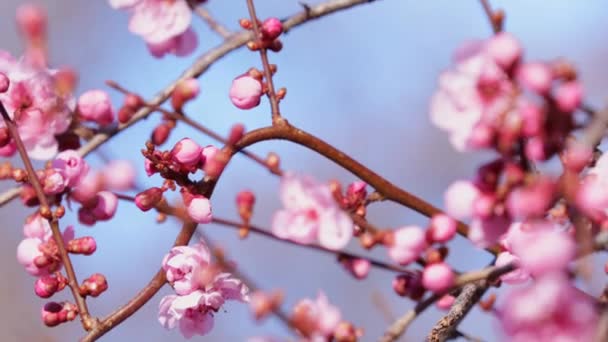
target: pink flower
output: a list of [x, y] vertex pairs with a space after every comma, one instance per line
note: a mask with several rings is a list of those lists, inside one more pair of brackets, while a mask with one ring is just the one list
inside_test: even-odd
[[189, 168], [195, 166], [199, 163], [201, 156], [202, 149], [196, 142], [189, 138], [184, 138], [178, 142], [171, 151], [172, 159], [179, 164], [184, 166], [185, 168]]
[[426, 266], [423, 272], [422, 279], [422, 283], [424, 287], [436, 293], [444, 291], [450, 288], [454, 284], [455, 276], [453, 271], [446, 263], [441, 262], [432, 264]]
[[192, 198], [187, 206], [187, 211], [189, 215], [195, 222], [204, 224], [212, 221], [211, 203], [205, 196], [197, 195]]
[[52, 167], [62, 173], [66, 181], [66, 185], [70, 187], [74, 187], [80, 184], [81, 180], [85, 177], [89, 170], [89, 167], [86, 161], [79, 155], [77, 151], [71, 150], [67, 150], [58, 154], [52, 163]]
[[320, 292], [316, 300], [314, 301], [307, 299], [302, 300], [296, 304], [293, 310], [292, 319], [297, 328], [304, 334], [312, 339], [331, 336], [340, 322], [341, 314], [338, 308], [330, 304], [324, 293]]
[[80, 118], [86, 121], [94, 122], [102, 126], [110, 125], [114, 120], [115, 116], [110, 97], [105, 91], [99, 90], [91, 90], [84, 93], [79, 97], [77, 105], [77, 110]]
[[102, 191], [96, 194], [96, 205], [92, 209], [92, 213], [96, 220], [105, 221], [111, 219], [115, 215], [117, 208], [118, 203], [118, 199], [114, 193], [107, 191]]
[[517, 61], [521, 58], [522, 52], [522, 48], [519, 42], [512, 34], [504, 32], [500, 32], [488, 40], [486, 48], [487, 54], [491, 56], [502, 68], [509, 69]]
[[475, 219], [473, 220], [470, 226], [468, 237], [477, 247], [484, 248], [493, 244], [499, 240], [503, 234], [507, 232], [511, 223], [509, 219], [503, 216], [497, 216], [493, 215], [487, 218]]
[[453, 304], [455, 300], [455, 297], [451, 295], [447, 294], [443, 296], [436, 302], [436, 305], [439, 309], [444, 310], [449, 310]]
[[174, 53], [179, 56], [191, 53], [196, 45], [196, 36], [190, 28], [192, 12], [186, 0], [182, 0], [166, 1], [162, 0], [110, 0], [110, 4], [113, 8], [130, 10], [131, 14], [129, 25], [129, 30], [133, 33], [142, 37], [147, 44], [152, 54], [157, 57], [162, 57], [166, 52]]
[[[5, 106], [9, 114], [16, 122], [21, 137], [31, 158], [38, 159], [48, 159], [57, 153], [58, 145], [55, 136], [65, 132], [69, 126], [75, 102], [71, 95], [58, 89], [55, 77], [56, 71], [33, 67], [23, 60], [17, 62], [8, 54], [0, 53], [0, 72], [4, 73], [10, 81], [9, 90], [4, 93], [0, 93], [0, 100]], [[0, 127], [4, 127], [4, 122], [0, 122]]]
[[157, 58], [160, 58], [167, 54], [174, 54], [179, 57], [183, 57], [191, 54], [196, 48], [198, 44], [198, 38], [192, 29], [188, 29], [183, 33], [163, 42], [157, 43], [148, 43], [147, 45], [148, 49], [153, 56]]
[[259, 105], [263, 93], [262, 90], [262, 85], [260, 81], [246, 74], [238, 77], [233, 80], [229, 93], [229, 96], [232, 102], [237, 108], [246, 110], [251, 109]]
[[548, 177], [539, 177], [533, 182], [525, 186], [519, 187], [509, 193], [506, 202], [506, 206], [512, 218], [522, 219], [538, 217], [542, 217], [553, 201], [555, 186], [553, 180]]
[[107, 164], [102, 171], [103, 181], [104, 185], [109, 189], [122, 191], [131, 189], [134, 187], [136, 171], [130, 161], [124, 160], [114, 160]]
[[511, 247], [512, 253], [520, 259], [520, 263], [523, 268], [535, 276], [539, 276], [544, 274], [558, 272], [566, 270], [568, 265], [576, 255], [576, 244], [568, 233], [562, 231], [551, 223], [535, 223], [527, 232], [515, 236], [511, 242]]
[[430, 236], [434, 242], [444, 243], [449, 241], [455, 236], [457, 229], [457, 222], [450, 217], [444, 214], [437, 214], [432, 217], [430, 225]]
[[407, 226], [395, 230], [393, 235], [394, 239], [393, 244], [388, 249], [389, 256], [401, 265], [406, 265], [416, 260], [425, 249], [427, 245], [424, 232], [420, 227], [414, 226]]
[[487, 147], [491, 144], [495, 121], [508, 107], [513, 87], [506, 73], [497, 62], [495, 55], [502, 62], [506, 62], [510, 57], [500, 52], [497, 46], [503, 44], [499, 42], [490, 44], [488, 49], [488, 44], [483, 42], [472, 45], [467, 45], [466, 49], [462, 49], [456, 59], [457, 66], [452, 70], [445, 71], [439, 78], [439, 88], [431, 100], [430, 112], [431, 120], [435, 125], [449, 134], [452, 145], [459, 151]]
[[538, 62], [525, 63], [517, 69], [517, 76], [518, 80], [529, 89], [540, 94], [546, 94], [550, 90], [553, 77], [551, 70], [548, 65]]
[[352, 236], [352, 221], [348, 215], [341, 210], [334, 200], [330, 190], [326, 185], [319, 184], [311, 178], [298, 176], [291, 173], [286, 173], [281, 180], [280, 194], [284, 209], [276, 212], [273, 218], [272, 228], [275, 235], [284, 239], [288, 239], [305, 244], [311, 243], [317, 240], [325, 247], [335, 250], [341, 249], [348, 243]]
[[583, 89], [581, 84], [577, 81], [571, 81], [560, 84], [556, 89], [555, 92], [555, 98], [558, 108], [562, 111], [567, 113], [571, 113], [577, 109], [581, 103], [583, 95]]
[[177, 294], [182, 295], [188, 294], [195, 290], [199, 287], [194, 276], [194, 270], [200, 267], [207, 267], [210, 263], [210, 254], [208, 249], [202, 240], [194, 246], [181, 246], [172, 248], [170, 252], [163, 258], [162, 267], [166, 273], [167, 281], [172, 284]]
[[540, 277], [530, 286], [517, 288], [505, 298], [503, 306], [499, 312], [499, 317], [504, 331], [507, 335], [509, 341], [521, 342], [534, 341], [558, 341], [563, 342], [594, 341], [598, 318], [592, 302], [577, 289], [570, 284], [565, 276], [560, 274], [554, 274]]
[[167, 329], [172, 329], [179, 325], [180, 331], [187, 339], [195, 335], [203, 335], [209, 332], [213, 326], [213, 315], [219, 311], [226, 300], [235, 300], [243, 302], [249, 302], [249, 289], [239, 280], [233, 277], [228, 273], [217, 273], [203, 283], [198, 275], [210, 268], [210, 256], [206, 246], [202, 240], [199, 244], [189, 247], [176, 247], [163, 259], [163, 268], [167, 273], [167, 279], [173, 284], [178, 295], [170, 295], [163, 298], [160, 303], [159, 310], [159, 322]]
[[[24, 266], [27, 272], [36, 276], [47, 275], [59, 269], [61, 265], [60, 258], [55, 249], [50, 247], [54, 245], [50, 225], [39, 222], [34, 224], [40, 224], [40, 226], [35, 228], [31, 227], [24, 227], [25, 239], [21, 241], [17, 248], [17, 259], [20, 264]], [[65, 243], [74, 238], [74, 230], [72, 226], [67, 226], [62, 235]]]
[[506, 251], [499, 254], [498, 255], [495, 262], [495, 266], [500, 267], [505, 266], [509, 264], [514, 264], [519, 267], [512, 271], [501, 276], [500, 279], [504, 282], [510, 284], [516, 284], [521, 283], [527, 281], [530, 277], [530, 273], [520, 267], [520, 259], [516, 256], [507, 251]]
[[476, 186], [470, 181], [456, 181], [449, 186], [444, 195], [444, 200], [447, 213], [451, 216], [458, 219], [465, 219], [473, 216], [474, 201], [480, 196], [480, 192]]

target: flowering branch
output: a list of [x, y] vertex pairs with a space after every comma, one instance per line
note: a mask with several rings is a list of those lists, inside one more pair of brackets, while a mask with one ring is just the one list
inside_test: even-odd
[[[153, 106], [159, 106], [169, 99], [176, 85], [182, 80], [189, 78], [198, 77], [208, 70], [214, 63], [228, 54], [246, 45], [252, 38], [252, 33], [249, 31], [242, 31], [233, 35], [220, 45], [208, 51], [196, 60], [192, 66], [182, 73], [180, 77], [154, 96], [148, 103]], [[283, 29], [286, 30], [297, 27], [305, 23], [333, 13], [371, 2], [368, 0], [331, 0], [310, 7], [286, 19], [283, 23]], [[146, 118], [153, 112], [155, 107], [149, 107], [147, 106], [137, 111], [133, 116], [130, 121], [109, 132], [99, 132], [94, 136], [85, 144], [78, 151], [81, 156], [85, 156], [107, 142], [114, 136], [122, 132], [141, 120]], [[8, 190], [4, 193], [0, 195], [0, 207], [18, 196], [21, 191], [21, 186]]]
[[49, 203], [38, 178], [16, 126], [10, 117], [3, 103], [0, 100], [0, 112], [10, 135], [14, 141], [20, 156], [25, 166], [27, 174], [27, 180], [33, 187], [40, 204], [40, 215], [47, 219], [51, 227], [53, 238], [58, 248], [60, 257], [65, 267], [69, 286], [77, 306], [81, 319], [82, 324], [85, 330], [90, 330], [96, 326], [96, 320], [91, 318], [84, 297], [80, 294], [78, 282], [59, 227], [57, 216], [51, 210]]

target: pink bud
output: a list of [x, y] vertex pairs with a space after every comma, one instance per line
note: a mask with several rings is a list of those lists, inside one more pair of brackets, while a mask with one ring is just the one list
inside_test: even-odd
[[536, 104], [530, 101], [520, 100], [518, 104], [519, 113], [522, 118], [522, 133], [527, 137], [532, 137], [541, 134], [543, 128], [544, 122], [544, 114], [543, 109]]
[[243, 190], [238, 193], [236, 199], [237, 206], [240, 208], [242, 207], [245, 208], [252, 208], [255, 203], [255, 195], [249, 190]]
[[438, 214], [433, 216], [431, 220], [430, 236], [434, 242], [444, 243], [450, 240], [455, 236], [457, 228], [457, 223], [455, 220], [444, 214]]
[[59, 282], [54, 275], [46, 275], [48, 276], [43, 276], [37, 279], [34, 286], [35, 294], [42, 298], [48, 298], [55, 294], [59, 288]]
[[9, 143], [4, 146], [0, 147], [0, 156], [5, 157], [9, 157], [14, 155], [17, 150], [15, 143], [12, 139]]
[[421, 279], [422, 275], [420, 271], [415, 271], [411, 273], [398, 275], [393, 281], [392, 284], [394, 290], [398, 295], [403, 296], [407, 296], [415, 300], [416, 300], [422, 297], [425, 291], [424, 287], [422, 285]]
[[114, 216], [117, 209], [118, 199], [114, 193], [107, 191], [102, 191], [97, 194], [97, 203], [93, 209], [92, 207], [92, 212], [96, 219], [104, 221], [108, 220]]
[[537, 137], [533, 137], [527, 141], [524, 150], [526, 157], [533, 161], [543, 161], [547, 159], [547, 154], [545, 150], [545, 144], [542, 139], [543, 138]]
[[25, 237], [30, 238], [37, 238], [43, 240], [47, 240], [51, 235], [51, 230], [50, 225], [47, 220], [43, 218], [39, 214], [35, 214], [30, 216], [26, 218], [26, 221], [23, 227], [23, 232]]
[[458, 219], [463, 219], [471, 217], [473, 213], [473, 205], [475, 200], [479, 195], [479, 190], [471, 181], [456, 181], [449, 186], [444, 195], [444, 199], [447, 213], [451, 216]]
[[80, 118], [86, 121], [89, 121], [97, 123], [102, 126], [111, 124], [114, 120], [114, 112], [110, 97], [105, 91], [99, 90], [90, 90], [81, 95], [78, 100], [77, 109]]
[[388, 252], [390, 257], [401, 265], [405, 265], [410, 263], [417, 259], [427, 246], [424, 231], [420, 228], [416, 226], [405, 226], [394, 231], [394, 237], [392, 246], [388, 247]]
[[548, 66], [542, 63], [537, 62], [535, 63], [527, 63], [518, 68], [517, 77], [520, 82], [524, 85], [531, 90], [540, 94], [546, 94], [550, 90], [553, 77], [551, 70]]
[[85, 225], [90, 226], [94, 225], [97, 221], [97, 219], [90, 208], [85, 207], [81, 207], [78, 211], [78, 218], [79, 222]]
[[67, 150], [59, 153], [52, 162], [52, 167], [62, 173], [62, 174], [66, 181], [66, 185], [70, 187], [74, 187], [80, 184], [81, 180], [86, 176], [89, 170], [89, 166], [79, 154], [74, 150]]
[[44, 193], [48, 195], [53, 195], [61, 193], [64, 191], [67, 182], [63, 177], [62, 173], [54, 169], [45, 169], [44, 172], [44, 176], [42, 180], [42, 185]]
[[86, 175], [81, 181], [77, 187], [71, 192], [71, 198], [78, 202], [83, 204], [91, 202], [94, 200], [98, 192], [102, 189], [101, 178], [97, 173], [91, 172]]
[[492, 57], [503, 69], [507, 69], [513, 65], [521, 56], [522, 52], [522, 48], [519, 42], [511, 33], [501, 32], [492, 37], [488, 42], [486, 46], [486, 53]]
[[137, 194], [135, 198], [135, 203], [140, 210], [147, 211], [151, 209], [157, 205], [159, 201], [163, 198], [163, 190], [157, 187], [153, 187]]
[[60, 312], [62, 311], [63, 307], [62, 305], [56, 302], [49, 302], [42, 307], [41, 313], [42, 319], [45, 325], [51, 327], [56, 326], [64, 322], [59, 317]]
[[10, 85], [10, 81], [6, 74], [1, 72], [0, 73], [0, 94], [8, 91]]
[[205, 173], [206, 177], [210, 177], [210, 178], [214, 179], [218, 178], [223, 171], [228, 162], [230, 157], [227, 153], [222, 151], [218, 151], [218, 152], [214, 154], [210, 157], [206, 158], [203, 169]]
[[567, 143], [567, 147], [563, 152], [561, 156], [562, 163], [570, 170], [577, 173], [582, 171], [591, 161], [593, 156], [593, 150], [585, 145], [581, 143], [577, 142], [572, 142], [568, 144]]
[[244, 135], [245, 129], [244, 125], [240, 123], [238, 123], [233, 125], [229, 133], [228, 139], [227, 140], [227, 144], [229, 145], [233, 145], [237, 143], [242, 137]]
[[343, 266], [357, 279], [363, 279], [367, 277], [371, 268], [371, 264], [369, 260], [365, 259], [355, 258], [357, 259], [352, 259], [348, 259], [343, 261]]
[[423, 272], [422, 281], [423, 286], [428, 289], [436, 293], [444, 291], [450, 288], [454, 283], [455, 277], [453, 272], [451, 268], [445, 263], [441, 262], [442, 263], [436, 263], [426, 266]]
[[563, 112], [570, 113], [574, 111], [578, 108], [581, 103], [583, 95], [583, 91], [582, 86], [579, 82], [575, 81], [571, 81], [560, 84], [556, 89], [554, 95], [555, 100], [559, 109]]
[[145, 171], [148, 177], [149, 177], [158, 172], [158, 171], [154, 166], [150, 160], [146, 158], [144, 161], [145, 165]]
[[455, 297], [451, 295], [447, 294], [443, 296], [436, 302], [436, 305], [439, 309], [444, 310], [449, 310], [453, 304], [455, 300]]
[[189, 138], [184, 138], [177, 143], [172, 150], [171, 153], [173, 160], [187, 168], [195, 166], [199, 163], [201, 156], [202, 148], [195, 142]]
[[16, 17], [17, 25], [20, 31], [30, 40], [38, 40], [43, 38], [46, 36], [47, 26], [47, 15], [45, 10], [40, 6], [32, 4], [24, 4], [19, 6], [17, 10]]
[[107, 164], [102, 171], [103, 181], [107, 189], [124, 191], [133, 188], [135, 181], [136, 172], [133, 166], [129, 161], [123, 160], [115, 160]]
[[80, 291], [82, 295], [86, 295], [96, 297], [108, 289], [108, 285], [105, 276], [99, 273], [96, 273], [86, 279], [80, 287]]
[[151, 138], [152, 143], [156, 146], [159, 146], [165, 143], [168, 138], [170, 133], [171, 133], [172, 128], [173, 127], [165, 123], [161, 123], [154, 129], [152, 133]]
[[262, 85], [260, 81], [248, 75], [241, 75], [233, 80], [231, 88], [229, 92], [229, 96], [232, 102], [237, 108], [246, 110], [253, 108], [260, 104], [262, 93]]
[[17, 248], [17, 259], [20, 264], [24, 266], [27, 272], [33, 275], [38, 275], [42, 273], [42, 271], [35, 263], [35, 259], [43, 255], [39, 248], [43, 240], [36, 238], [26, 238], [20, 242]]
[[93, 254], [96, 250], [96, 240], [92, 237], [88, 236], [86, 237], [82, 237], [77, 239], [73, 239], [68, 242], [66, 247], [69, 253], [78, 254], [89, 255]]
[[210, 201], [206, 197], [199, 195], [195, 195], [190, 201], [187, 207], [188, 214], [195, 222], [200, 223], [208, 223], [212, 221], [211, 206]]
[[208, 145], [202, 149], [201, 154], [200, 161], [201, 159], [201, 166], [205, 164], [207, 160], [212, 159], [216, 155], [219, 150], [218, 148], [212, 145]]
[[281, 22], [278, 18], [272, 17], [267, 19], [262, 23], [261, 30], [262, 35], [264, 40], [273, 40], [279, 37], [283, 31], [283, 27]]
[[548, 177], [538, 177], [534, 182], [524, 187], [517, 188], [510, 192], [506, 201], [506, 207], [512, 217], [522, 219], [543, 217], [546, 211], [553, 203], [554, 191], [556, 190], [554, 182]]
[[197, 80], [193, 78], [188, 78], [183, 80], [179, 81], [171, 95], [171, 103], [173, 108], [177, 111], [181, 111], [185, 103], [195, 98], [199, 93], [200, 89]]

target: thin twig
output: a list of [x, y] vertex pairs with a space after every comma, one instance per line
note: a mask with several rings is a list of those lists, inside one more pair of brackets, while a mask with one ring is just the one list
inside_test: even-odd
[[[267, 94], [270, 101], [272, 114], [272, 124], [278, 124], [281, 120], [281, 115], [279, 107], [279, 101], [276, 94], [273, 79], [273, 75], [270, 66], [268, 57], [267, 48], [261, 44], [260, 45], [259, 52], [263, 67], [264, 74], [268, 90]], [[261, 30], [260, 30], [253, 0], [246, 0], [247, 2], [248, 9], [253, 27], [254, 37], [258, 43], [260, 40], [261, 34]]]
[[233, 33], [228, 29], [220, 23], [210, 14], [208, 10], [201, 5], [196, 4], [195, 1], [190, 0], [188, 2], [194, 13], [198, 15], [209, 27], [213, 31], [225, 39], [229, 38]]
[[[242, 31], [233, 35], [220, 45], [208, 51], [196, 60], [192, 66], [185, 71], [180, 77], [158, 93], [155, 96], [152, 100], [148, 101], [151, 105], [159, 106], [168, 99], [177, 83], [186, 78], [198, 77], [206, 71], [217, 61], [231, 52], [236, 50], [245, 45], [252, 39], [252, 33], [249, 31]], [[311, 7], [308, 10], [302, 11], [290, 17], [283, 22], [284, 30], [289, 30], [305, 23], [322, 17], [328, 15], [360, 5], [372, 2], [368, 0], [331, 0]], [[151, 113], [155, 111], [152, 107], [144, 107], [135, 113], [131, 120], [127, 123], [119, 125], [117, 129], [110, 131], [99, 132], [94, 136], [85, 144], [78, 151], [81, 156], [85, 156], [107, 142], [114, 136], [124, 131], [139, 121], [148, 117]], [[19, 196], [21, 187], [11, 189], [0, 195], [0, 207]]]
[[[84, 298], [79, 291], [79, 286], [70, 257], [66, 249], [58, 222], [57, 217], [51, 213], [51, 217], [47, 219], [49, 222], [54, 240], [56, 244], [62, 261], [66, 271], [69, 286], [76, 304], [81, 318], [81, 322], [85, 330], [89, 330], [96, 325], [96, 320], [91, 318]], [[28, 181], [33, 187], [40, 203], [41, 210], [45, 210], [50, 212], [51, 208], [38, 178], [19, 133], [17, 127], [10, 117], [3, 103], [0, 100], [0, 111], [10, 135], [16, 146], [20, 156], [25, 166]]]
[[497, 19], [496, 14], [492, 9], [490, 5], [489, 0], [480, 0], [480, 2], [487, 17], [492, 27], [494, 34], [499, 33], [502, 29], [502, 20]]

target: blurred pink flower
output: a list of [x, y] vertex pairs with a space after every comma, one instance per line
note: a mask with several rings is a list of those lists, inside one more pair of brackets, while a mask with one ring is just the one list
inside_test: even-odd
[[61, 172], [66, 182], [66, 186], [73, 187], [77, 186], [87, 174], [89, 170], [89, 164], [74, 150], [67, 150], [58, 154], [51, 164], [53, 168]]
[[416, 260], [425, 249], [427, 245], [424, 231], [420, 227], [414, 226], [406, 226], [395, 230], [393, 234], [393, 244], [388, 249], [389, 256], [401, 265], [406, 265]]
[[284, 209], [276, 212], [273, 218], [272, 229], [275, 235], [284, 239], [289, 239], [302, 244], [307, 244], [318, 240], [321, 245], [329, 249], [338, 250], [347, 245], [353, 235], [353, 224], [351, 218], [341, 210], [335, 201], [328, 186], [318, 183], [310, 177], [300, 176], [288, 172], [282, 177], [280, 190], [280, 194]]
[[292, 319], [297, 328], [311, 340], [316, 341], [315, 338], [322, 340], [322, 337], [331, 336], [341, 320], [341, 314], [339, 309], [329, 303], [327, 298], [323, 292], [320, 292], [316, 300], [305, 299], [298, 302], [294, 307], [292, 315]]
[[229, 93], [230, 100], [237, 108], [246, 110], [253, 108], [260, 104], [262, 93], [262, 85], [260, 81], [246, 74], [237, 77], [233, 81]]

